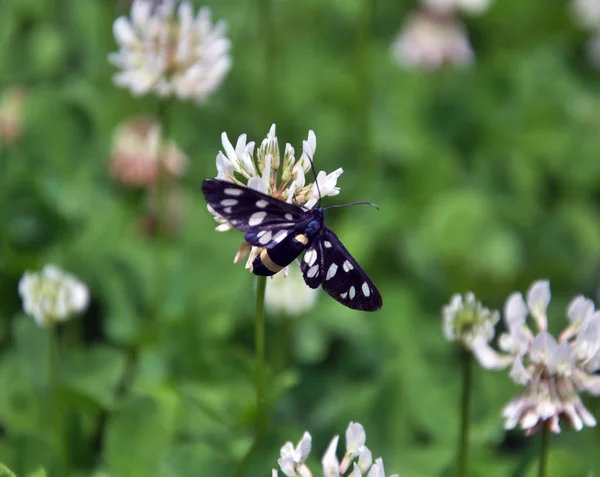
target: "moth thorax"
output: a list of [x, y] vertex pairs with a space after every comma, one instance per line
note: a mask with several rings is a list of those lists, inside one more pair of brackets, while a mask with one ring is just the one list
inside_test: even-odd
[[306, 226], [305, 230], [305, 234], [310, 238], [314, 238], [320, 231], [323, 225], [323, 222], [317, 219], [311, 219]]

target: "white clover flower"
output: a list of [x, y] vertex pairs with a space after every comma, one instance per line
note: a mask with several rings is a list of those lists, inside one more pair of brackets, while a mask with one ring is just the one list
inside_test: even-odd
[[[273, 124], [264, 140], [256, 151], [254, 142], [247, 142], [246, 133], [239, 136], [234, 148], [227, 135], [224, 131], [221, 138], [224, 152], [219, 152], [216, 159], [217, 174], [216, 178], [249, 187], [276, 198], [309, 209], [313, 208], [319, 200], [319, 189], [322, 197], [338, 195], [337, 179], [343, 172], [342, 167], [329, 174], [323, 171], [318, 172], [316, 183], [307, 183], [305, 175], [311, 168], [310, 160], [314, 160], [316, 148], [316, 137], [313, 131], [309, 131], [307, 140], [303, 141], [303, 152], [299, 158], [295, 159], [295, 150], [290, 144], [286, 144], [283, 159], [281, 160], [275, 124]], [[250, 269], [253, 261], [262, 249], [258, 247], [252, 247], [244, 241], [234, 259], [235, 264], [251, 252], [245, 268]], [[215, 229], [226, 232], [234, 227], [230, 224], [211, 207], [207, 206], [208, 210], [215, 216], [215, 220], [221, 224]]]
[[[327, 448], [321, 460], [323, 477], [381, 477], [385, 477], [382, 458], [378, 458], [373, 464], [371, 452], [366, 446], [366, 434], [362, 425], [351, 422], [346, 432], [346, 453], [341, 465], [337, 457], [337, 448], [340, 436], [334, 436]], [[281, 448], [281, 457], [278, 462], [281, 470], [287, 477], [310, 477], [314, 475], [306, 465], [305, 462], [309, 452], [311, 439], [307, 431], [296, 448], [289, 441]], [[277, 477], [277, 470], [272, 470], [272, 477]], [[353, 471], [347, 473], [351, 466]]]
[[580, 27], [597, 32], [600, 28], [600, 0], [572, 0], [570, 7], [571, 13], [574, 20]]
[[279, 273], [273, 276], [272, 279], [267, 281], [265, 299], [265, 305], [268, 312], [275, 314], [281, 314], [291, 317], [298, 316], [313, 308], [316, 302], [318, 295], [318, 290], [306, 286], [299, 267], [292, 263], [288, 268], [288, 274], [283, 273]]
[[206, 7], [200, 9], [195, 17], [191, 2], [175, 0], [134, 0], [131, 9], [131, 18], [118, 17], [113, 24], [113, 33], [120, 47], [119, 52], [109, 54], [109, 61], [121, 70], [113, 78], [116, 85], [129, 89], [135, 96], [144, 95], [152, 91], [162, 97], [166, 97], [174, 95], [183, 100], [192, 99], [200, 103], [220, 85], [231, 67], [232, 61], [229, 53], [230, 43], [225, 35], [226, 25], [222, 21], [213, 26], [210, 19], [210, 9]]
[[18, 290], [23, 302], [23, 309], [25, 313], [32, 316], [40, 326], [48, 326], [61, 321], [65, 321], [77, 314], [81, 313], [87, 308], [89, 301], [89, 291], [86, 285], [70, 274], [53, 265], [47, 265], [39, 272], [25, 272], [19, 283]]
[[[596, 426], [596, 420], [584, 406], [578, 393], [585, 391], [596, 396], [600, 395], [600, 376], [594, 374], [600, 367], [600, 312], [595, 311], [593, 302], [582, 296], [576, 297], [567, 308], [568, 325], [559, 336], [558, 340], [548, 332], [547, 309], [551, 297], [549, 281], [536, 281], [528, 290], [526, 302], [520, 293], [513, 293], [506, 301], [504, 315], [507, 331], [500, 336], [498, 343], [501, 352], [496, 351], [486, 342], [478, 343], [479, 350], [473, 353], [483, 366], [489, 369], [501, 369], [511, 366], [510, 377], [518, 384], [525, 386], [523, 393], [504, 407], [505, 429], [513, 429], [518, 425], [530, 435], [546, 424], [555, 434], [560, 432], [560, 420], [565, 421], [578, 431], [585, 426]], [[527, 324], [527, 316], [533, 317], [536, 333]]]
[[148, 117], [140, 116], [122, 123], [117, 126], [113, 135], [113, 142], [110, 159], [110, 173], [117, 180], [131, 187], [152, 187], [161, 173], [172, 177], [181, 176], [187, 171], [188, 158], [177, 146], [173, 141], [164, 141], [161, 132], [161, 124], [157, 121]]
[[495, 334], [495, 326], [498, 322], [500, 316], [498, 311], [491, 311], [480, 303], [472, 292], [468, 292], [463, 296], [459, 294], [453, 295], [449, 304], [443, 307], [442, 311], [443, 323], [443, 328], [446, 339], [451, 342], [460, 342], [467, 348], [472, 349], [475, 344], [481, 339], [487, 343], [493, 339]]
[[421, 68], [427, 70], [440, 70], [444, 65], [459, 66], [467, 66], [474, 60], [474, 55], [466, 32], [461, 24], [453, 16], [440, 15], [430, 11], [424, 10], [412, 14], [408, 17], [392, 45], [391, 52], [394, 59], [400, 66], [410, 68]]

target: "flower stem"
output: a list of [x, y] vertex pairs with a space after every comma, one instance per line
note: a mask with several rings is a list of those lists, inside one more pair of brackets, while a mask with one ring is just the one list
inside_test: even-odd
[[457, 465], [457, 477], [466, 477], [468, 470], [468, 457], [469, 435], [470, 417], [469, 413], [472, 387], [472, 358], [470, 353], [466, 349], [461, 349], [461, 361], [463, 374], [462, 379], [462, 388], [460, 410], [460, 416], [461, 422], [459, 443]]
[[47, 328], [48, 336], [48, 382], [51, 407], [54, 411], [54, 418], [53, 423], [56, 434], [57, 444], [62, 460], [63, 471], [67, 474], [70, 466], [69, 452], [67, 444], [68, 440], [65, 427], [66, 417], [66, 410], [61, 400], [59, 379], [60, 381], [60, 361], [59, 356], [58, 329], [55, 325]]
[[550, 434], [549, 427], [546, 423], [544, 423], [541, 430], [540, 457], [539, 471], [538, 476], [541, 477], [547, 477], [548, 461], [549, 439]]
[[152, 313], [155, 322], [158, 318], [164, 297], [164, 288], [166, 268], [165, 262], [166, 240], [167, 188], [164, 166], [166, 158], [161, 157], [162, 154], [168, 154], [167, 148], [169, 131], [168, 112], [170, 101], [164, 100], [160, 100], [158, 110], [158, 118], [161, 128], [160, 148], [157, 152], [158, 158], [158, 172], [156, 180], [155, 196], [156, 232], [155, 255], [155, 284], [154, 301]]
[[242, 477], [251, 458], [256, 451], [262, 440], [266, 431], [266, 407], [265, 384], [265, 325], [264, 310], [266, 283], [266, 276], [257, 276], [257, 298], [256, 305], [255, 338], [256, 372], [256, 427], [254, 439], [251, 446], [238, 464], [233, 475], [236, 477]]

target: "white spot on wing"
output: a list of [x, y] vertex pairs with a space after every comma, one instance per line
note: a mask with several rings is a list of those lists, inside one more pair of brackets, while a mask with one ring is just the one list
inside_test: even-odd
[[341, 298], [345, 299], [347, 297], [348, 293], [347, 292], [343, 292], [345, 293], [340, 294]]
[[243, 191], [239, 189], [229, 188], [224, 189], [224, 191], [225, 195], [235, 196], [239, 196], [243, 194]]
[[264, 208], [269, 204], [268, 201], [261, 199], [256, 202], [256, 206], [260, 208]]
[[234, 199], [224, 199], [220, 202], [222, 206], [233, 206], [238, 204], [238, 200]]
[[310, 278], [312, 278], [318, 275], [319, 266], [317, 265], [315, 265], [308, 269], [307, 276]]
[[263, 211], [258, 211], [260, 212], [256, 212], [251, 215], [248, 222], [249, 226], [255, 226], [260, 224], [263, 220], [267, 214]]
[[349, 295], [350, 299], [353, 299], [356, 293], [355, 287], [353, 286], [351, 286], [349, 290]]
[[287, 212], [284, 216], [287, 220], [292, 221], [293, 219], [293, 218], [292, 214], [288, 213]]
[[285, 239], [288, 235], [288, 231], [284, 230], [281, 230], [277, 232], [273, 238], [273, 241], [279, 243]]
[[232, 212], [232, 208], [230, 207], [225, 207], [223, 210], [223, 212], [227, 214], [231, 214]]
[[315, 249], [310, 249], [312, 250], [307, 251], [304, 256], [304, 260], [309, 266], [313, 266], [315, 262], [317, 259], [317, 253]]
[[347, 260], [343, 263], [343, 268], [345, 272], [348, 272], [354, 268], [352, 264]]
[[338, 267], [335, 263], [332, 263], [327, 272], [326, 276], [326, 280], [329, 280], [334, 277], [337, 271]]
[[332, 246], [331, 242], [327, 241], [324, 241], [324, 246], [327, 248], [331, 248]]
[[266, 231], [259, 239], [259, 243], [263, 245], [265, 245], [271, 241], [272, 233], [271, 231]]
[[370, 291], [369, 285], [365, 282], [363, 282], [362, 287], [362, 291], [365, 297], [369, 297], [371, 292]]

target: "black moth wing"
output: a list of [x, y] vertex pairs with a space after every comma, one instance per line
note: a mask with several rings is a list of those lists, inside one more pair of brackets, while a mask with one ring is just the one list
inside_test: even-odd
[[[368, 276], [351, 255], [338, 238], [331, 230], [325, 228], [309, 248], [302, 259], [301, 266], [305, 281], [310, 288], [315, 288], [320, 284], [327, 293], [336, 300], [349, 308], [365, 311], [376, 311], [382, 308], [382, 298], [376, 287]], [[313, 267], [318, 266], [318, 271]]]
[[209, 206], [239, 230], [246, 232], [246, 239], [250, 244], [263, 247], [273, 245], [277, 242], [263, 240], [266, 233], [273, 237], [277, 236], [278, 232], [293, 229], [305, 216], [305, 210], [297, 206], [264, 194], [256, 190], [218, 179], [205, 179], [202, 185], [202, 190]]

